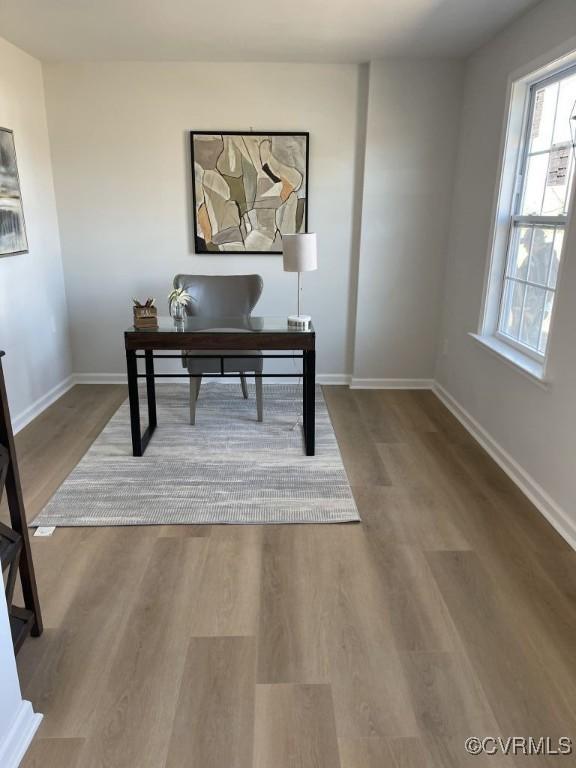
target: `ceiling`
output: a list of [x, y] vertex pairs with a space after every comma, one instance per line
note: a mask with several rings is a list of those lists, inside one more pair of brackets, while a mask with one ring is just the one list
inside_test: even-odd
[[361, 62], [388, 56], [463, 56], [471, 52], [524, 10], [536, 4], [533, 0], [0, 0], [0, 35], [41, 60], [248, 61], [326, 61]]

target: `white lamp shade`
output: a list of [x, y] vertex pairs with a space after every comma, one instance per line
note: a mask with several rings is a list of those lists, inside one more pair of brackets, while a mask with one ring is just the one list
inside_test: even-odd
[[317, 270], [317, 250], [316, 233], [304, 233], [302, 234], [287, 234], [283, 236], [283, 269], [287, 272], [303, 272]]

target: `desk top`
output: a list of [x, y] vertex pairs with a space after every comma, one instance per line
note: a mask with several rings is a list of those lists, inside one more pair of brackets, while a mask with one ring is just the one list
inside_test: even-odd
[[126, 334], [187, 333], [198, 333], [225, 334], [237, 332], [242, 333], [270, 333], [277, 334], [281, 333], [302, 335], [315, 334], [312, 325], [306, 330], [293, 326], [288, 326], [286, 317], [260, 317], [250, 316], [246, 317], [212, 318], [189, 316], [181, 321], [175, 321], [170, 317], [158, 317], [158, 327], [144, 328], [136, 328], [132, 326], [126, 330]]
[[292, 349], [315, 350], [315, 332], [312, 326], [306, 330], [288, 325], [287, 317], [253, 317], [210, 318], [190, 316], [181, 321], [175, 321], [169, 317], [158, 317], [158, 327], [144, 328], [129, 328], [124, 332], [126, 350], [187, 349]]

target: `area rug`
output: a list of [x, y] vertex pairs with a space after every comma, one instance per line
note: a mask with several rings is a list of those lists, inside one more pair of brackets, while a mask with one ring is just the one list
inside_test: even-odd
[[[118, 526], [125, 525], [334, 523], [360, 520], [348, 481], [321, 388], [316, 390], [316, 457], [305, 457], [301, 419], [301, 384], [274, 383], [264, 384], [264, 422], [257, 423], [254, 386], [250, 387], [248, 400], [243, 399], [239, 383], [203, 382], [198, 402], [195, 427], [189, 424], [188, 385], [157, 385], [158, 426], [142, 458], [131, 456], [130, 422], [128, 401], [123, 403], [84, 457], [30, 526]], [[141, 390], [142, 421], [146, 422], [146, 398]]]

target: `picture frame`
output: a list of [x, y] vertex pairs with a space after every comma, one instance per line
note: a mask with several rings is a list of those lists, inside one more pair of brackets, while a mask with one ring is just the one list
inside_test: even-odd
[[14, 133], [11, 129], [0, 127], [0, 257], [28, 253], [28, 244], [17, 161], [14, 137]]
[[194, 250], [197, 255], [222, 255], [243, 253], [253, 255], [282, 255], [282, 235], [308, 231], [309, 183], [309, 133], [293, 131], [202, 131], [190, 131], [194, 241]]

